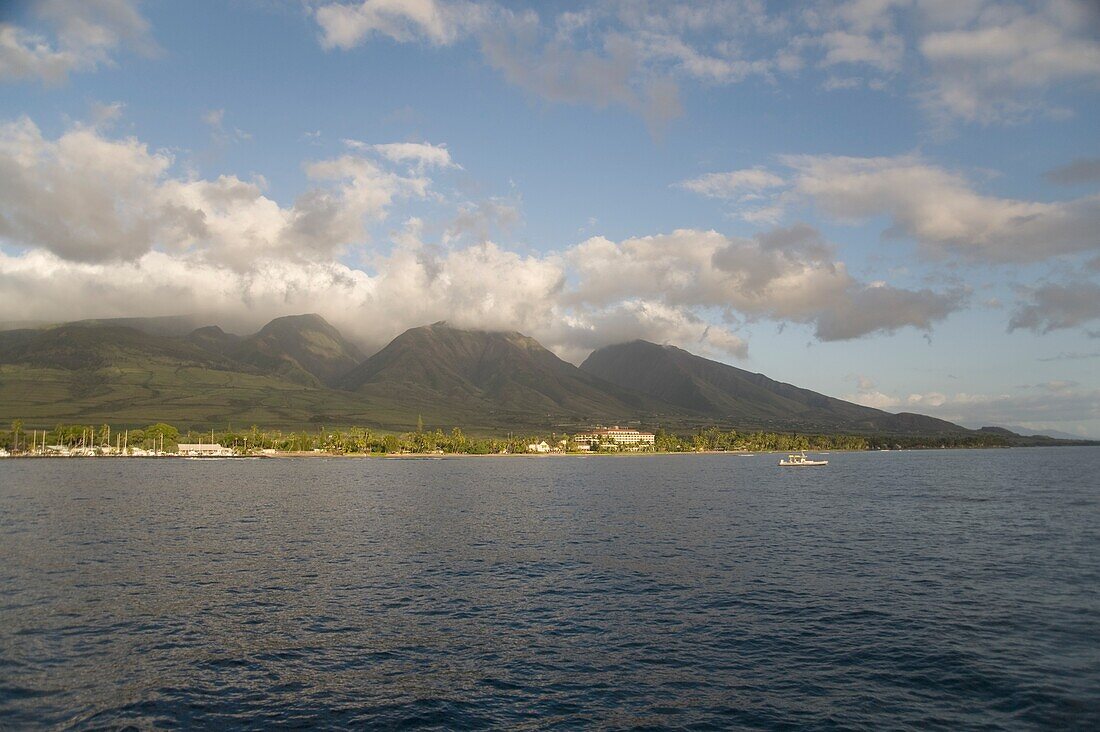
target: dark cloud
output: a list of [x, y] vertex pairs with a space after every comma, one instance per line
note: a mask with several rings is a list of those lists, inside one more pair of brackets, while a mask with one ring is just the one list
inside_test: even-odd
[[914, 327], [927, 331], [936, 323], [962, 307], [970, 294], [962, 288], [942, 293], [926, 289], [917, 291], [885, 286], [869, 286], [861, 289], [853, 288], [829, 310], [822, 311], [816, 323], [816, 336], [823, 341], [849, 340], [877, 332], [890, 333], [906, 327]]
[[490, 239], [495, 231], [507, 235], [522, 221], [522, 215], [517, 205], [508, 199], [491, 198], [461, 205], [455, 217], [447, 227], [446, 234], [450, 239], [468, 236], [477, 241], [484, 241]]
[[1100, 351], [1095, 352], [1062, 352], [1055, 356], [1038, 358], [1037, 360], [1041, 362], [1049, 362], [1073, 360], [1084, 360], [1100, 358]]
[[1016, 311], [1009, 324], [1009, 331], [1024, 329], [1039, 333], [1047, 333], [1056, 330], [1078, 327], [1100, 318], [1100, 285], [1086, 280], [1062, 284], [1048, 284], [1025, 290], [1028, 299]]
[[787, 254], [804, 254], [816, 260], [823, 260], [833, 255], [832, 249], [818, 230], [806, 223], [797, 223], [788, 227], [780, 227], [754, 235], [763, 250], [775, 251]]
[[537, 17], [525, 14], [494, 32], [484, 34], [480, 41], [487, 64], [503, 74], [508, 82], [551, 102], [571, 104], [588, 104], [597, 108], [620, 106], [642, 115], [653, 134], [661, 134], [671, 121], [682, 114], [678, 88], [671, 78], [647, 72], [642, 59], [633, 45], [618, 37], [608, 37], [601, 48], [583, 49], [555, 40], [543, 42]]
[[1054, 183], [1065, 185], [1072, 185], [1100, 181], [1100, 158], [1078, 158], [1068, 164], [1048, 171], [1045, 175], [1046, 179]]

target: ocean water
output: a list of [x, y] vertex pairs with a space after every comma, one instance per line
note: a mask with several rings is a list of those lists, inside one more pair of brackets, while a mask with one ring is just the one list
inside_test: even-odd
[[0, 460], [0, 728], [405, 728], [1100, 729], [1100, 448], [1047, 448], [1018, 450], [834, 453], [825, 469], [780, 470], [774, 456], [700, 455], [518, 459], [169, 461]]

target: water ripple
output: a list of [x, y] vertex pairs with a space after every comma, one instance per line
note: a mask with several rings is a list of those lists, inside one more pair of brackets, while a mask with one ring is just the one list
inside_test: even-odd
[[0, 476], [0, 728], [131, 728], [658, 729], [1100, 729], [1100, 449], [1071, 449], [833, 455], [827, 472], [794, 474], [776, 470], [771, 456], [408, 461], [294, 460], [231, 462], [4, 461]]

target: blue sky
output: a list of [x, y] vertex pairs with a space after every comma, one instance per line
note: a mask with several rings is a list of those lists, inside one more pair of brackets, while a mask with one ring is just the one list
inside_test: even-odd
[[199, 313], [242, 331], [282, 314], [315, 310], [371, 349], [409, 327], [444, 319], [463, 326], [522, 330], [576, 363], [595, 347], [635, 337], [664, 342], [817, 390], [895, 411], [917, 411], [972, 424], [1003, 424], [1100, 436], [1100, 11], [1090, 2], [844, 0], [814, 4], [716, 0], [701, 2], [498, 3], [487, 0], [244, 0], [178, 3], [165, 0], [34, 0], [3, 4], [0, 19], [0, 290], [11, 320]]

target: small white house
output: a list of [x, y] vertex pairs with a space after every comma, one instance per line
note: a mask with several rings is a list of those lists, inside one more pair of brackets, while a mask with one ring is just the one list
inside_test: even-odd
[[528, 445], [526, 450], [530, 453], [549, 453], [551, 449], [550, 445], [544, 440], [538, 443]]
[[232, 448], [226, 447], [216, 443], [211, 444], [179, 443], [178, 448], [179, 456], [192, 457], [228, 457], [234, 454]]

